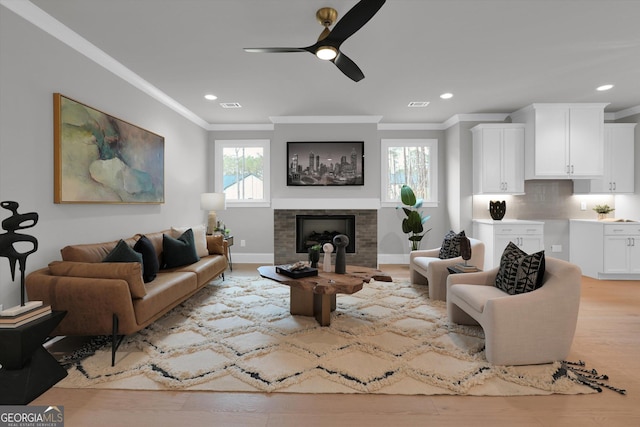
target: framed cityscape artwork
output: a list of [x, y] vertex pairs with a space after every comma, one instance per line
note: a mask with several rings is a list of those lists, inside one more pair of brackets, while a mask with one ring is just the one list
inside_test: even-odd
[[287, 142], [287, 186], [341, 186], [364, 185], [364, 141], [335, 142]]
[[54, 203], [114, 203], [127, 204], [146, 203], [157, 204], [164, 203], [164, 141], [163, 137], [88, 106], [58, 93], [54, 93]]

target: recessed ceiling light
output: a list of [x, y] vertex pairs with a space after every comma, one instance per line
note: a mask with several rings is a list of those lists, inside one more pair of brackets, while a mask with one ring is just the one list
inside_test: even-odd
[[615, 86], [612, 84], [607, 84], [597, 87], [597, 90], [600, 91], [606, 91], [611, 89]]
[[204, 97], [205, 99], [210, 100], [216, 100], [217, 98], [218, 97], [212, 94], [206, 94]]
[[440, 95], [440, 98], [443, 99], [449, 99], [453, 97], [453, 94], [451, 93], [444, 93]]
[[236, 102], [228, 102], [226, 103], [220, 103], [220, 106], [223, 108], [228, 108], [226, 109], [235, 108], [242, 108], [241, 104], [240, 104]]
[[409, 102], [408, 107], [416, 107], [421, 108], [426, 107], [430, 104], [429, 103], [428, 101], [411, 101], [413, 102]]

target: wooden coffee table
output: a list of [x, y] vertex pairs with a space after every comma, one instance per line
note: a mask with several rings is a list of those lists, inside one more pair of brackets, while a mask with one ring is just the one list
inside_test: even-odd
[[346, 274], [330, 273], [319, 271], [317, 276], [298, 278], [293, 278], [277, 273], [274, 266], [262, 266], [257, 269], [261, 276], [281, 283], [290, 286], [290, 313], [293, 315], [314, 316], [321, 326], [330, 326], [330, 312], [336, 310], [336, 294], [354, 294], [363, 288], [364, 283], [368, 283], [372, 279], [379, 281], [391, 282], [392, 278], [387, 274], [377, 269], [355, 266], [346, 266]]

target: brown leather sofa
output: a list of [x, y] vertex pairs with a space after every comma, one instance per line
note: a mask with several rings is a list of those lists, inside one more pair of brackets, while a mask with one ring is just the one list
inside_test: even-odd
[[[223, 275], [228, 266], [227, 245], [221, 236], [206, 235], [206, 256], [201, 256], [199, 261], [178, 267], [160, 270], [152, 281], [144, 284], [142, 276], [142, 265], [138, 262], [101, 262], [114, 249], [118, 241], [67, 246], [61, 250], [62, 260], [51, 262], [48, 267], [37, 270], [28, 275], [25, 282], [29, 300], [40, 300], [51, 306], [53, 310], [63, 310], [68, 313], [50, 336], [83, 336], [112, 335], [112, 366], [115, 362], [115, 353], [122, 338], [144, 328], [187, 299], [216, 277]], [[151, 242], [162, 266], [163, 234], [172, 235], [170, 230], [145, 235]], [[124, 241], [132, 247], [141, 235], [137, 235]]]

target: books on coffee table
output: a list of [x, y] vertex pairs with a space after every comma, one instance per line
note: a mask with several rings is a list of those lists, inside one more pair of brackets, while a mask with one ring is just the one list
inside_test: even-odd
[[290, 265], [281, 265], [275, 267], [276, 273], [282, 274], [292, 278], [298, 278], [309, 277], [318, 275], [318, 269], [306, 266], [306, 267], [299, 269], [292, 269]]

